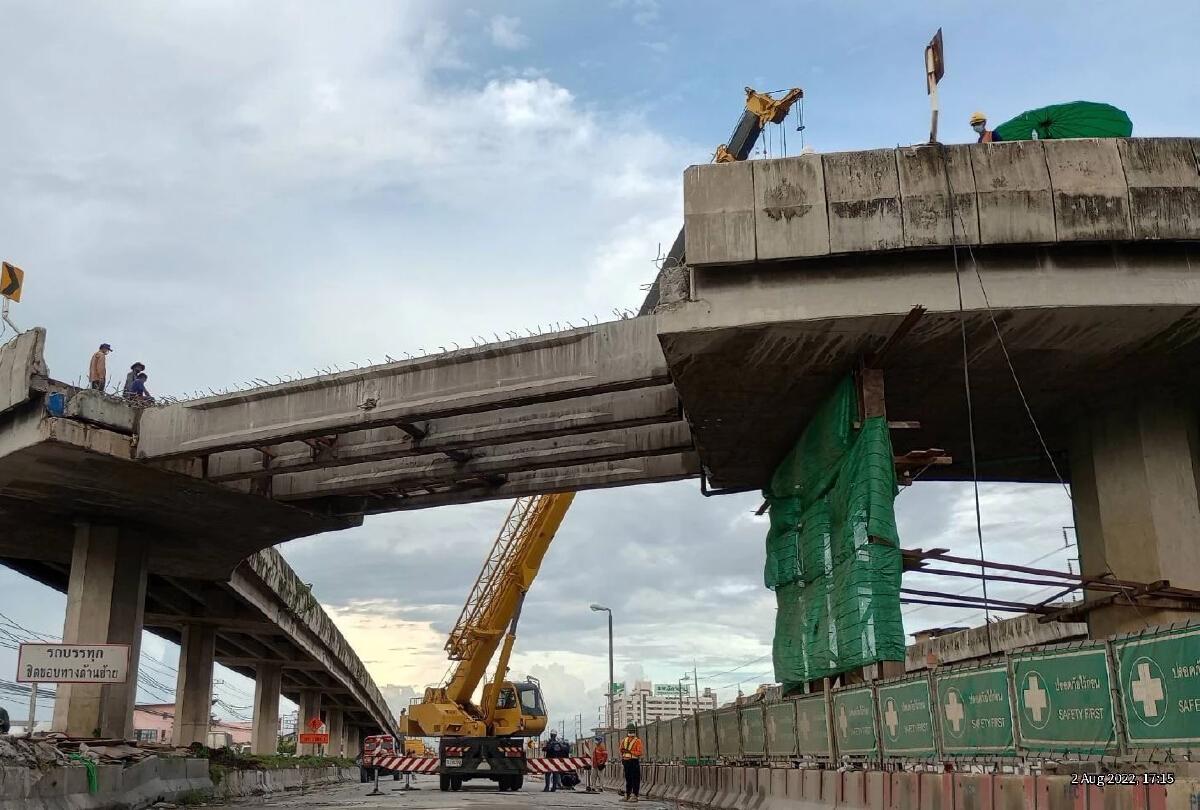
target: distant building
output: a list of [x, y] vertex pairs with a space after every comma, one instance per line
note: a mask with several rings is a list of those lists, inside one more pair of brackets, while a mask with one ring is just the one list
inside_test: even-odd
[[[150, 742], [164, 744], [171, 744], [174, 721], [175, 703], [165, 704], [140, 704], [135, 706], [134, 717], [135, 739], [139, 742]], [[250, 744], [252, 734], [252, 723], [248, 721], [233, 721], [215, 720], [210, 727], [210, 731], [228, 733], [232, 739], [232, 745]]]
[[684, 684], [682, 690], [678, 684], [655, 684], [645, 679], [635, 682], [628, 691], [624, 683], [614, 684], [614, 709], [616, 726], [621, 729], [630, 722], [641, 725], [650, 722], [670, 719], [716, 708], [717, 703], [716, 694], [710, 689], [704, 688], [698, 700], [689, 684]]

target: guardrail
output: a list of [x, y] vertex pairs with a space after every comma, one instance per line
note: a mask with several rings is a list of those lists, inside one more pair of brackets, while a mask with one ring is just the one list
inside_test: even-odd
[[[1185, 752], [1200, 747], [1200, 622], [1156, 628], [1107, 640], [1050, 646], [1005, 655], [984, 661], [769, 703], [724, 708], [638, 727], [648, 762], [698, 765], [790, 761], [861, 760], [865, 762], [1034, 758], [1083, 759], [1137, 754], [1139, 758]], [[611, 758], [619, 749], [620, 732], [609, 732], [605, 740]]]

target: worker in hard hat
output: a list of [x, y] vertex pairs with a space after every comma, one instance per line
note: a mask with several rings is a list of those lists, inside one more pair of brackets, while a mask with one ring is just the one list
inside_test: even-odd
[[970, 124], [973, 130], [979, 134], [979, 143], [990, 143], [1002, 141], [1002, 138], [993, 130], [987, 130], [986, 125], [987, 121], [984, 113], [977, 111], [972, 114], [970, 120]]
[[619, 747], [624, 771], [625, 785], [625, 794], [621, 801], [632, 802], [639, 802], [641, 776], [640, 767], [640, 759], [644, 753], [643, 744], [636, 732], [636, 725], [630, 722], [627, 726], [627, 736], [621, 740]]

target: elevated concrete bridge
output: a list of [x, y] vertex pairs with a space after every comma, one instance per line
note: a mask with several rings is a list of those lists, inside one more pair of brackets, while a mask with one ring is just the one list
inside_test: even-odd
[[[685, 175], [685, 265], [663, 269], [653, 315], [139, 411], [92, 392], [77, 392], [52, 381], [42, 361], [40, 331], [29, 332], [0, 352], [0, 509], [13, 532], [0, 543], [5, 558], [71, 560], [69, 594], [91, 582], [87, 549], [96, 541], [129, 570], [96, 567], [114, 611], [130, 615], [111, 583], [145, 574], [228, 582], [244, 558], [287, 539], [354, 526], [367, 514], [522, 495], [703, 477], [721, 491], [760, 489], [837, 379], [864, 362], [882, 374], [890, 419], [921, 424], [894, 436], [897, 450], [945, 448], [955, 463], [927, 470], [924, 478], [970, 476], [961, 328], [966, 326], [980, 476], [993, 480], [1055, 480], [1055, 468], [1073, 485], [1084, 572], [1200, 589], [1196, 395], [1200, 392], [1200, 285], [1195, 269], [1200, 228], [1200, 156], [1195, 140], [1158, 139], [1016, 143], [882, 150], [692, 167]], [[1092, 632], [1107, 636], [1133, 621], [1130, 607], [1112, 607]], [[121, 635], [110, 627], [86, 627], [68, 616], [68, 626], [94, 642]], [[1175, 616], [1161, 600], [1138, 613], [1138, 622]], [[61, 417], [45, 410], [54, 392], [70, 399]]]

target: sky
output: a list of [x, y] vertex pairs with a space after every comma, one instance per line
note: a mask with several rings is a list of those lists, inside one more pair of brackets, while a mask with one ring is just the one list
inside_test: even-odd
[[[7, 69], [0, 73], [0, 255], [26, 270], [24, 298], [11, 312], [20, 327], [45, 326], [51, 376], [79, 383], [99, 342], [111, 342], [110, 370], [145, 362], [153, 394], [178, 396], [469, 344], [472, 339], [592, 319], [637, 306], [681, 223], [681, 173], [686, 166], [708, 161], [739, 119], [746, 84], [765, 91], [803, 87], [803, 132], [788, 119], [786, 153], [874, 148], [925, 141], [929, 133], [922, 50], [939, 25], [945, 34], [946, 74], [940, 89], [942, 140], [971, 141], [966, 118], [979, 108], [996, 124], [1028, 108], [1077, 99], [1107, 101], [1128, 110], [1138, 135], [1192, 135], [1200, 130], [1199, 89], [1200, 59], [1194, 47], [1200, 7], [1188, 2], [843, 2], [758, 2], [741, 18], [709, 0], [628, 0], [475, 2], [76, 2], [68, 16], [37, 0], [5, 0], [0, 6]], [[766, 525], [753, 495], [703, 499], [695, 481], [579, 494], [527, 602], [512, 672], [541, 678], [554, 721], [594, 723], [608, 665], [603, 617], [587, 607], [598, 600], [614, 609], [618, 680], [643, 676], [672, 683], [693, 667], [723, 701], [772, 678], [769, 655], [775, 608], [761, 578]], [[500, 502], [369, 518], [362, 527], [281, 547], [397, 705], [443, 675], [443, 641], [510, 504]], [[1062, 534], [1072, 522], [1069, 498], [1060, 487], [982, 486], [982, 533], [987, 556], [1064, 568], [1073, 553]], [[979, 555], [971, 486], [918, 483], [896, 501], [902, 544]], [[11, 633], [61, 634], [64, 597], [6, 570], [0, 572], [0, 607]], [[149, 635], [143, 648], [145, 701], [170, 698], [178, 649]], [[249, 706], [253, 683], [222, 670], [217, 691], [228, 717]], [[980, 621], [982, 616], [934, 608], [906, 610], [906, 629]], [[784, 132], [775, 130], [757, 156], [784, 154]], [[0, 678], [16, 664], [0, 636]], [[0, 695], [0, 703], [23, 718], [24, 700]], [[1029, 593], [995, 587], [994, 596]]]

